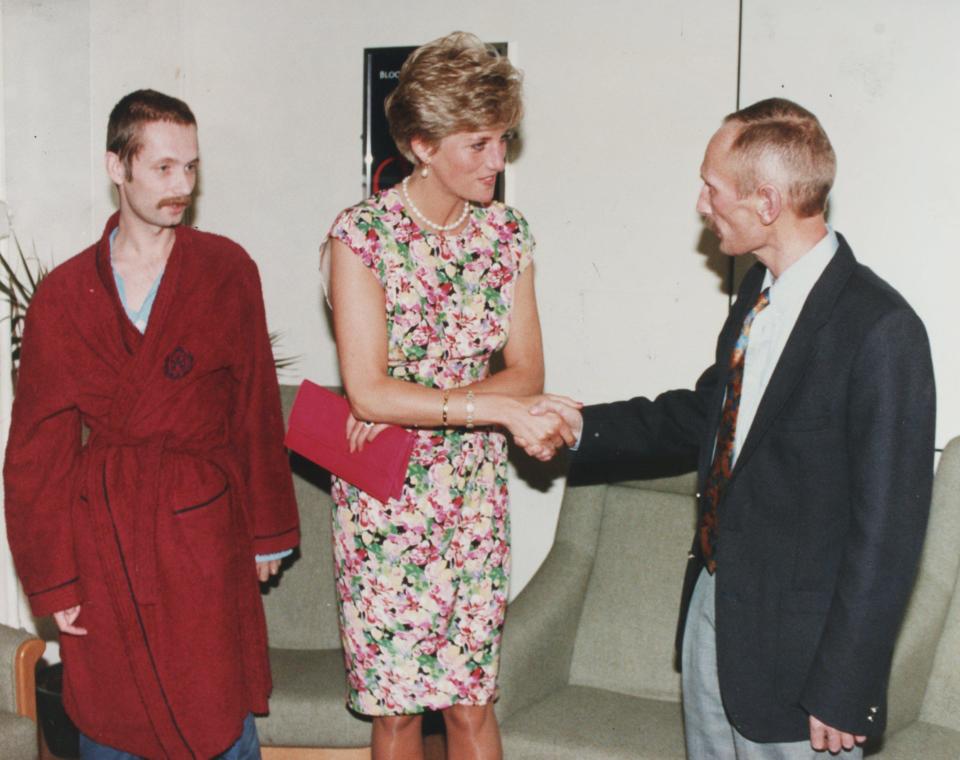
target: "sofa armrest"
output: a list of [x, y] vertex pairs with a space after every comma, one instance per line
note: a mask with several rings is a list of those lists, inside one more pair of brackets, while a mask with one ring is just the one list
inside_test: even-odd
[[0, 624], [0, 662], [6, 663], [0, 668], [0, 710], [15, 713], [36, 720], [35, 667], [45, 649], [45, 644], [42, 640], [23, 630], [14, 629]]
[[538, 571], [508, 608], [501, 651], [499, 687], [501, 696], [497, 704], [497, 712], [500, 720], [538, 701], [567, 684], [576, 635], [594, 556], [566, 542], [557, 542]]

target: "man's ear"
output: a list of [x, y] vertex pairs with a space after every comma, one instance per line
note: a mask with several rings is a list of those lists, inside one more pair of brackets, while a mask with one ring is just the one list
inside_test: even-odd
[[783, 199], [780, 190], [775, 185], [769, 184], [763, 184], [756, 190], [757, 202], [756, 210], [761, 221], [766, 227], [774, 223], [779, 217], [783, 209]]
[[416, 136], [410, 139], [410, 147], [418, 161], [422, 164], [428, 164], [436, 151], [436, 147], [433, 143], [429, 142], [418, 136]]
[[117, 185], [121, 185], [127, 180], [126, 169], [124, 164], [116, 153], [108, 151], [105, 156], [105, 164], [107, 173], [112, 182]]

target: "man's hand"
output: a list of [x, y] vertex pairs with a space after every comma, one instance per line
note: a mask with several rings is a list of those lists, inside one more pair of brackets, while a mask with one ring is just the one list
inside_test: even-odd
[[87, 635], [87, 629], [74, 625], [81, 611], [81, 606], [79, 604], [70, 608], [53, 613], [53, 617], [60, 632], [67, 634], [79, 636]]
[[543, 415], [551, 412], [557, 415], [566, 423], [570, 436], [566, 436], [564, 441], [568, 446], [574, 445], [581, 435], [583, 424], [583, 420], [581, 411], [582, 403], [568, 397], [555, 394], [544, 394], [537, 398], [535, 403], [530, 407], [529, 412], [534, 415]]
[[819, 751], [827, 750], [835, 755], [842, 750], [852, 750], [857, 744], [861, 744], [866, 741], [866, 735], [855, 735], [841, 731], [825, 724], [814, 716], [809, 715], [810, 741], [813, 749]]
[[[582, 420], [579, 410], [582, 406], [580, 402], [561, 395], [549, 394], [527, 398], [527, 423], [511, 428], [516, 443], [524, 449], [528, 455], [545, 462], [552, 458], [561, 445], [572, 446], [577, 442], [582, 424]], [[530, 417], [536, 418], [534, 422]]]
[[269, 580], [271, 576], [278, 575], [281, 564], [281, 559], [276, 559], [257, 563], [257, 574], [260, 582], [265, 582]]
[[524, 412], [524, 423], [510, 428], [516, 444], [524, 449], [527, 455], [544, 462], [548, 461], [553, 458], [558, 448], [564, 444], [564, 436], [572, 437], [566, 424], [560, 416], [553, 414], [540, 415], [537, 419]]

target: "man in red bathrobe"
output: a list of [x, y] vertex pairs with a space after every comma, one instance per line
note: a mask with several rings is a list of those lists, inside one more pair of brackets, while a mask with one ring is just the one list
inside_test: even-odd
[[106, 168], [119, 193], [119, 212], [108, 220], [100, 241], [52, 271], [40, 285], [28, 313], [4, 472], [8, 534], [19, 574], [35, 615], [53, 614], [61, 633], [65, 707], [81, 732], [83, 757], [234, 758], [260, 757], [251, 713], [265, 713], [271, 685], [259, 583], [278, 571], [280, 557], [298, 544], [299, 530], [289, 467], [282, 444], [283, 423], [257, 268], [247, 254], [230, 240], [181, 225], [193, 194], [199, 161], [196, 122], [185, 102], [144, 89], [124, 97], [110, 114]]

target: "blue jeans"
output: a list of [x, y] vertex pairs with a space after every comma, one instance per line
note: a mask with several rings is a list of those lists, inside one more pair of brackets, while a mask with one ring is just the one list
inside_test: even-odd
[[[253, 715], [249, 713], [244, 722], [241, 737], [224, 753], [218, 756], [215, 760], [260, 760], [261, 756], [259, 742]], [[136, 756], [98, 743], [81, 733], [80, 738], [80, 754], [81, 760], [141, 760]]]

